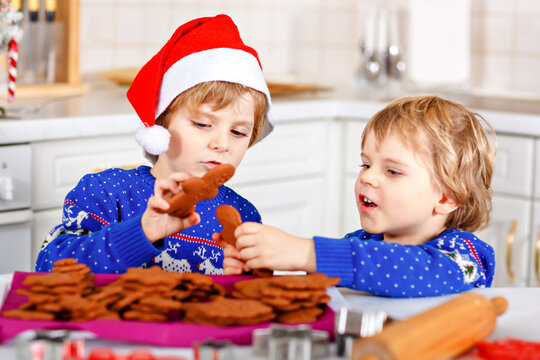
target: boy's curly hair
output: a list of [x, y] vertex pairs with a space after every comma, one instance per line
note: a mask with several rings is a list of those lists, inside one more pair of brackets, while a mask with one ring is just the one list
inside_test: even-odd
[[[265, 125], [267, 111], [269, 106], [266, 95], [258, 91], [240, 84], [222, 81], [209, 81], [197, 85], [183, 92], [176, 97], [167, 108], [156, 120], [156, 124], [167, 128], [174, 115], [180, 107], [186, 107], [189, 112], [193, 114], [197, 114], [202, 104], [211, 104], [216, 112], [235, 102], [246, 94], [250, 94], [253, 98], [255, 103], [254, 126], [249, 144], [250, 147], [259, 140]], [[158, 156], [145, 152], [145, 157], [153, 163], [157, 161]]]
[[468, 110], [463, 106], [435, 96], [403, 97], [394, 101], [373, 116], [365, 127], [362, 137], [362, 147], [368, 132], [372, 131], [377, 141], [381, 142], [389, 133], [395, 133], [404, 144], [414, 150], [422, 159], [432, 175], [433, 183], [446, 194], [455, 200], [459, 206], [448, 217], [445, 226], [471, 232], [483, 229], [487, 227], [492, 206], [492, 194], [491, 182], [494, 169], [494, 158], [496, 146], [494, 130], [484, 118]]

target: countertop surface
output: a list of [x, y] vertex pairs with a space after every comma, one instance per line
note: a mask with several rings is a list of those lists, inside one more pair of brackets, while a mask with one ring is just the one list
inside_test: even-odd
[[[491, 299], [500, 295], [508, 300], [508, 308], [506, 312], [498, 317], [494, 332], [486, 340], [493, 340], [505, 338], [514, 338], [536, 342], [540, 342], [540, 292], [540, 288], [485, 288], [470, 290]], [[351, 309], [362, 311], [368, 311], [372, 310], [385, 311], [392, 319], [403, 320], [433, 308], [461, 294], [457, 294], [434, 297], [401, 299], [375, 296], [346, 289], [330, 288], [329, 293], [333, 299], [330, 304], [335, 310], [345, 305]], [[193, 352], [186, 348], [162, 348], [108, 341], [91, 340], [87, 345], [87, 349], [97, 347], [112, 346], [118, 354], [126, 354], [136, 348], [149, 348], [157, 355], [170, 355], [183, 356], [187, 359], [193, 359]], [[13, 342], [8, 342], [0, 346], [0, 359], [15, 358], [15, 346]], [[260, 359], [251, 354], [251, 348], [243, 346], [234, 348], [236, 359]], [[0, 300], [2, 300], [9, 289], [11, 281], [11, 274], [0, 275]]]
[[[13, 104], [0, 103], [7, 111], [7, 117], [0, 118], [0, 144], [9, 144], [86, 137], [125, 134], [132, 134], [141, 124], [126, 97], [127, 87], [101, 81], [88, 86], [88, 92], [81, 95], [60, 98], [38, 99], [17, 99]], [[273, 107], [272, 114], [277, 127], [280, 122], [327, 117], [366, 120], [383, 107], [395, 96], [378, 97], [372, 94], [361, 94], [345, 89], [330, 89], [291, 95], [278, 95], [273, 97]], [[439, 95], [463, 104], [484, 117], [490, 122], [497, 132], [518, 135], [540, 137], [540, 101], [480, 97], [461, 95], [447, 95]]]

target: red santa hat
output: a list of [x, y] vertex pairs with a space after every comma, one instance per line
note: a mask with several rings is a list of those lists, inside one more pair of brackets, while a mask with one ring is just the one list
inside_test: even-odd
[[[144, 125], [136, 134], [136, 140], [148, 153], [156, 155], [165, 152], [168, 148], [170, 133], [165, 129], [154, 122], [179, 94], [198, 84], [210, 81], [223, 81], [241, 84], [259, 91], [265, 94], [270, 106], [271, 102], [270, 94], [262, 72], [262, 68], [256, 51], [244, 44], [236, 26], [228, 15], [218, 15], [214, 17], [208, 17], [195, 19], [179, 27], [159, 52], [141, 68], [127, 92], [128, 98]], [[274, 129], [268, 112], [261, 139]]]

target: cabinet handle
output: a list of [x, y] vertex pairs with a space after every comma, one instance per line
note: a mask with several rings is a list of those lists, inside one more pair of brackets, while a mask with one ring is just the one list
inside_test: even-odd
[[508, 280], [509, 284], [513, 284], [515, 280], [515, 276], [513, 271], [512, 270], [511, 262], [512, 252], [512, 247], [514, 242], [516, 229], [517, 229], [517, 220], [513, 219], [511, 223], [511, 226], [507, 236], [506, 245], [506, 265], [508, 276]]
[[535, 263], [534, 261], [535, 266], [535, 270], [537, 281], [537, 286], [540, 286], [540, 262], [539, 258], [540, 254], [540, 228], [539, 228], [537, 237], [535, 245]]
[[110, 168], [119, 168], [127, 170], [139, 167], [140, 166], [145, 164], [143, 163], [136, 163], [138, 164], [119, 165], [107, 167], [93, 167], [91, 170], [92, 173], [95, 173], [100, 172], [106, 170]]

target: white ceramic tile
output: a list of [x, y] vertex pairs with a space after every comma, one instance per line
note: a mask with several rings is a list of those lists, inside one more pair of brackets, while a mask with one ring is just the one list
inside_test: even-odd
[[524, 57], [516, 58], [515, 63], [515, 79], [513, 91], [514, 90], [522, 92], [540, 93], [540, 56], [535, 57], [530, 57], [526, 58]]
[[[115, 40], [115, 22], [114, 9], [110, 6], [86, 6], [80, 13], [80, 45], [82, 48], [86, 46], [102, 46], [109, 45]], [[99, 23], [99, 27], [95, 25]]]
[[483, 33], [483, 45], [481, 49], [489, 51], [512, 51], [514, 48], [515, 33], [514, 26], [514, 21], [513, 17], [502, 15], [503, 16], [496, 15], [490, 16], [488, 15], [485, 19]]
[[317, 47], [308, 46], [310, 47], [299, 47], [296, 58], [297, 68], [296, 70], [298, 75], [304, 78], [313, 79], [312, 82], [317, 82], [317, 78], [321, 73], [321, 50]]
[[522, 14], [517, 17], [516, 30], [517, 28], [516, 45], [516, 52], [530, 52], [540, 54], [540, 43], [539, 39], [540, 29], [540, 16], [533, 14]]
[[171, 8], [171, 23], [173, 28], [175, 29], [185, 23], [196, 18], [201, 16], [201, 12], [198, 8], [194, 9], [192, 8], [186, 9], [182, 9], [178, 7]]
[[312, 45], [321, 43], [321, 38], [323, 34], [321, 27], [322, 17], [320, 11], [310, 10], [306, 10], [301, 16], [298, 21], [298, 37], [301, 44], [308, 44]]
[[90, 48], [85, 48], [80, 50], [79, 65], [81, 74], [95, 73], [101, 71], [105, 70], [109, 70], [113, 68], [113, 53], [112, 49], [104, 49], [100, 48], [96, 49]]
[[516, 8], [517, 12], [530, 14], [535, 13], [537, 17], [540, 16], [540, 1], [536, 0], [513, 0], [516, 4]]
[[323, 17], [325, 32], [324, 41], [329, 44], [349, 44], [356, 39], [356, 35], [352, 30], [354, 23], [354, 17], [355, 13], [350, 11], [328, 10]]
[[474, 69], [480, 73], [480, 87], [489, 90], [508, 90], [510, 89], [513, 77], [513, 60], [511, 56], [503, 56], [488, 54], [485, 53], [479, 64], [479, 69]]
[[249, 38], [254, 43], [266, 44], [274, 42], [273, 39], [275, 29], [272, 27], [275, 26], [275, 16], [269, 16], [267, 12], [257, 10], [251, 12], [249, 21], [243, 29], [244, 37]]
[[117, 47], [114, 53], [113, 64], [114, 68], [120, 68], [141, 66], [148, 60], [145, 56], [143, 48], [139, 47]]
[[116, 41], [120, 44], [141, 44], [144, 42], [146, 29], [144, 20], [145, 18], [145, 7], [141, 6], [131, 6], [129, 7], [125, 6], [117, 9], [116, 18]]
[[485, 21], [485, 17], [481, 14], [477, 14], [473, 12], [471, 18], [471, 48], [473, 51], [476, 50], [483, 51], [484, 47], [484, 40], [485, 26], [486, 28]]
[[323, 82], [337, 84], [341, 83], [343, 84], [348, 83], [354, 77], [354, 66], [353, 61], [354, 55], [352, 50], [339, 47], [333, 48], [327, 47], [322, 55], [323, 56], [321, 72], [321, 77]]
[[[515, 6], [515, 1], [503, 0], [485, 0], [484, 3], [484, 11], [487, 13], [508, 13], [514, 10]], [[471, 1], [474, 2], [475, 0]]]
[[169, 6], [163, 5], [161, 6], [157, 5], [146, 8], [144, 17], [143, 18], [145, 23], [144, 40], [146, 44], [150, 43], [151, 44], [155, 43], [164, 44], [170, 37], [173, 33], [175, 29], [171, 31], [172, 25], [172, 17]]

